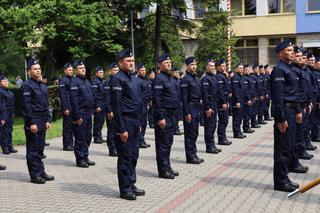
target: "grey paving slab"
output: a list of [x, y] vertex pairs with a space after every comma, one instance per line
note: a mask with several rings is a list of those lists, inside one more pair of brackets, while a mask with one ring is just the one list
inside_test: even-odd
[[[202, 126], [199, 131], [198, 150], [199, 156], [206, 160], [202, 165], [190, 165], [185, 163], [184, 141], [182, 136], [176, 136], [172, 149], [172, 165], [181, 175], [173, 180], [158, 179], [155, 157], [154, 134], [152, 129], [147, 129], [146, 139], [153, 147], [146, 149], [140, 149], [140, 156], [137, 167], [138, 187], [146, 189], [146, 195], [134, 201], [126, 201], [119, 198], [116, 168], [117, 159], [107, 155], [107, 144], [91, 144], [90, 149], [90, 159], [96, 161], [96, 166], [85, 169], [75, 167], [74, 153], [62, 151], [61, 137], [49, 140], [50, 146], [46, 148], [45, 153], [48, 157], [44, 161], [47, 172], [55, 176], [55, 181], [40, 185], [31, 184], [28, 176], [25, 157], [25, 146], [18, 146], [18, 154], [0, 155], [0, 163], [7, 165], [7, 171], [0, 171], [0, 201], [10, 205], [0, 208], [0, 212], [256, 212], [320, 212], [320, 187], [316, 187], [310, 191], [290, 199], [286, 199], [286, 193], [273, 191], [272, 182], [273, 152], [273, 139], [272, 126], [273, 122], [270, 122], [243, 140], [231, 138], [232, 134], [230, 127], [230, 122], [227, 134], [234, 143], [230, 146], [219, 146], [223, 151], [219, 155], [206, 154]], [[301, 161], [310, 167], [310, 171], [306, 174], [290, 174], [291, 179], [296, 182], [303, 184], [320, 176], [320, 150], [313, 151], [315, 157], [310, 161]]]

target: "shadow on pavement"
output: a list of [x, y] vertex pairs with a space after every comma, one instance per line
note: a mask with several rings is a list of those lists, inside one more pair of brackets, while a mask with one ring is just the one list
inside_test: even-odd
[[79, 194], [96, 195], [99, 195], [112, 198], [118, 198], [119, 196], [119, 191], [111, 188], [104, 185], [91, 184], [85, 183], [60, 183], [60, 188], [64, 191], [66, 191]]
[[27, 173], [15, 172], [5, 171], [1, 171], [0, 180], [13, 181], [22, 182], [26, 182], [30, 183], [30, 178], [28, 174]]

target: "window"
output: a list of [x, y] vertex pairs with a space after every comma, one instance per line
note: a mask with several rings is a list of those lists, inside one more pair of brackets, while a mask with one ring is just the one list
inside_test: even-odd
[[203, 2], [202, 4], [200, 0], [194, 0], [193, 2], [194, 6], [194, 10], [195, 18], [198, 19], [202, 19], [204, 16], [205, 12], [205, 8], [203, 6]]
[[173, 12], [173, 16], [176, 18], [184, 19], [183, 18], [185, 17], [185, 13], [184, 13], [178, 8], [174, 8]]
[[269, 14], [280, 13], [294, 13], [295, 11], [295, 0], [268, 0], [268, 4]]
[[320, 0], [308, 0], [308, 12], [320, 11]]
[[258, 64], [259, 60], [258, 45], [258, 40], [256, 39], [248, 39], [246, 40], [238, 40], [236, 44], [236, 53], [237, 55], [243, 63], [252, 65], [254, 64]]
[[256, 15], [256, 0], [231, 0], [231, 8], [235, 13], [235, 15]]
[[[269, 39], [268, 54], [268, 64], [273, 65], [275, 65], [278, 61], [279, 60], [275, 52], [275, 49], [277, 45], [278, 44], [284, 40], [284, 39], [288, 39], [286, 38], [271, 38]], [[296, 39], [291, 37], [288, 38], [291, 39], [294, 44], [296, 41]]]

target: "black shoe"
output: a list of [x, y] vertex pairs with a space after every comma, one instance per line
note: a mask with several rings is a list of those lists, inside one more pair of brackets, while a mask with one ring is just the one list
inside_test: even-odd
[[288, 183], [296, 189], [298, 189], [299, 188], [299, 184], [297, 183], [295, 183], [290, 180], [289, 179], [290, 182]]
[[0, 170], [6, 170], [6, 166], [0, 164]]
[[202, 158], [197, 157], [198, 161], [199, 159], [202, 164], [204, 161], [204, 159]]
[[82, 161], [77, 163], [77, 167], [83, 168], [87, 168], [90, 166], [86, 163], [88, 162]]
[[317, 149], [317, 146], [313, 146], [312, 144], [308, 144], [306, 147], [306, 150], [313, 151]]
[[289, 172], [296, 173], [306, 173], [308, 170], [308, 166], [307, 168], [300, 165], [298, 166], [296, 166], [292, 168], [289, 167]]
[[49, 175], [45, 173], [42, 175], [42, 178], [46, 181], [53, 181], [54, 180], [54, 176]]
[[117, 157], [118, 155], [116, 150], [109, 150], [109, 156], [113, 157]]
[[261, 128], [261, 126], [257, 124], [253, 125], [252, 124], [251, 128]]
[[45, 155], [40, 155], [41, 159], [46, 159], [47, 156]]
[[89, 166], [94, 166], [96, 163], [95, 162], [88, 159], [86, 162]]
[[74, 151], [74, 148], [71, 146], [66, 146], [68, 147], [63, 147], [63, 150], [66, 151]]
[[219, 152], [223, 151], [222, 150], [216, 147], [213, 147]]
[[199, 158], [195, 158], [193, 159], [187, 160], [187, 164], [201, 164], [202, 163], [200, 159]]
[[134, 194], [137, 196], [144, 196], [145, 195], [145, 191], [142, 189], [137, 188], [136, 186], [133, 186], [133, 190], [132, 188]]
[[231, 145], [231, 144], [228, 140], [224, 139], [226, 140], [222, 140], [218, 142], [218, 145]]
[[5, 155], [10, 154], [10, 151], [7, 149], [2, 149], [3, 154], [7, 154]]
[[172, 173], [168, 172], [163, 172], [165, 173], [160, 173], [159, 176], [159, 178], [168, 179], [174, 179], [175, 177]]
[[146, 143], [144, 143], [148, 146], [146, 147], [151, 147], [151, 145]]
[[304, 151], [304, 152], [298, 155], [299, 160], [300, 159], [309, 160], [313, 158], [314, 156], [313, 155], [308, 153], [309, 152]]
[[50, 146], [50, 143], [45, 142], [44, 145], [45, 146]]
[[11, 153], [17, 153], [19, 151], [17, 150], [13, 148], [12, 148], [8, 151]]
[[255, 132], [256, 131], [250, 128], [248, 129], [244, 129], [244, 133], [249, 133], [250, 134]]
[[218, 148], [210, 148], [212, 149], [208, 149], [207, 148], [206, 153], [217, 154], [220, 152], [216, 149]]
[[274, 186], [274, 190], [286, 192], [292, 192], [296, 190], [297, 189], [290, 184], [291, 183], [285, 183], [287, 184], [276, 185]]
[[145, 143], [141, 143], [139, 147], [142, 148], [148, 148], [148, 145]]
[[136, 195], [132, 192], [127, 192], [129, 193], [120, 194], [120, 198], [127, 200], [136, 200]]
[[259, 122], [258, 123], [258, 124], [265, 125], [268, 123], [265, 121], [261, 121]]
[[183, 135], [183, 133], [178, 129], [177, 129], [174, 134], [175, 135]]
[[179, 172], [175, 171], [176, 170], [171, 169], [169, 172], [175, 176], [179, 176]]
[[154, 124], [149, 124], [149, 128], [153, 128], [152, 129], [154, 128]]
[[40, 176], [36, 177], [32, 177], [31, 179], [31, 182], [37, 184], [45, 184], [45, 182], [46, 182], [44, 178]]
[[233, 137], [235, 138], [242, 139], [246, 137], [246, 136], [239, 133], [240, 134], [235, 134]]
[[100, 139], [98, 139], [93, 141], [95, 142], [93, 143], [98, 144], [102, 144], [104, 142]]
[[232, 142], [227, 139], [225, 140], [230, 144], [232, 144]]
[[269, 117], [264, 119], [267, 121], [273, 121], [273, 119]]
[[311, 139], [311, 141], [316, 142], [320, 142], [320, 137], [315, 138]]

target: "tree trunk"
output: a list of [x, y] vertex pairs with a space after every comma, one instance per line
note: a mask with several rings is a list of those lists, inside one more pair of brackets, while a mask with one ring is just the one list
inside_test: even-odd
[[49, 81], [53, 76], [55, 69], [55, 61], [54, 52], [56, 44], [56, 39], [46, 39], [45, 43], [46, 47], [46, 51], [44, 61], [44, 71], [42, 74], [48, 78]]

